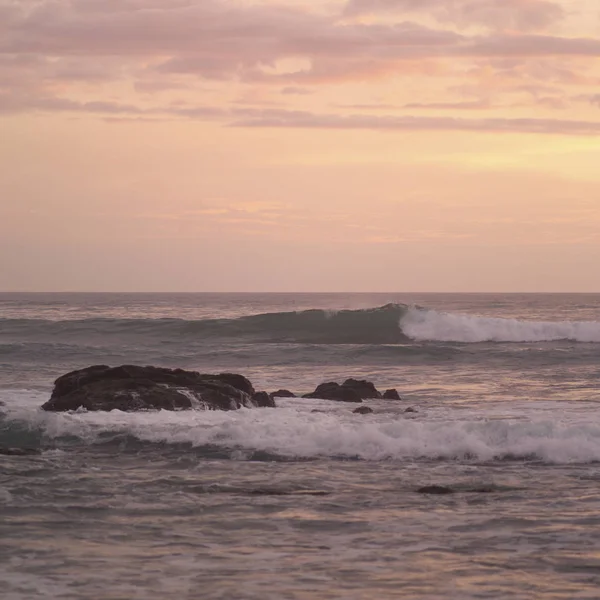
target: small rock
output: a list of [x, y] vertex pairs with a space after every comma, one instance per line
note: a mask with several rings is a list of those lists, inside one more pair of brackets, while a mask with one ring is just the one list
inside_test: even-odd
[[311, 398], [350, 402], [361, 403], [362, 400], [359, 394], [353, 389], [344, 385], [340, 385], [335, 382], [328, 382], [319, 385], [312, 393], [304, 395], [303, 398]]
[[353, 414], [370, 414], [374, 412], [372, 408], [365, 406], [363, 406], [358, 408], [353, 411]]
[[412, 407], [409, 407], [403, 412], [408, 413], [417, 413], [418, 411]]
[[480, 487], [475, 487], [467, 489], [464, 491], [471, 493], [493, 493], [499, 491], [493, 486], [478, 486]]
[[381, 393], [376, 388], [373, 383], [366, 380], [358, 380], [351, 378], [345, 381], [342, 385], [343, 387], [352, 389], [359, 395], [361, 399], [381, 399], [382, 397]]
[[254, 404], [258, 407], [266, 408], [267, 407], [271, 408], [275, 408], [276, 406], [275, 402], [272, 396], [270, 396], [265, 390], [260, 392], [256, 392], [252, 397]]
[[417, 493], [423, 494], [442, 495], [452, 494], [455, 492], [450, 488], [445, 486], [432, 485], [430, 486], [425, 486], [418, 489]]
[[390, 400], [401, 400], [401, 398], [397, 390], [392, 388], [385, 391], [383, 395], [383, 399]]
[[273, 398], [279, 397], [280, 398], [293, 398], [297, 397], [294, 393], [286, 389], [281, 389], [272, 393], [269, 395]]

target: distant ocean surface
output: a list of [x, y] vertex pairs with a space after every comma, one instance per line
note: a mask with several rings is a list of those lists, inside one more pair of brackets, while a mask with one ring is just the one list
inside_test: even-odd
[[[0, 456], [0, 596], [1, 600], [58, 599], [130, 600], [199, 599], [213, 600], [414, 599], [599, 599], [600, 587], [600, 294], [52, 294], [0, 293], [0, 446], [40, 448], [40, 456]], [[374, 415], [351, 414], [356, 405], [315, 399], [278, 399], [276, 409], [243, 409], [231, 412], [47, 413], [40, 410], [58, 375], [94, 364], [136, 364], [244, 374], [261, 390], [289, 389], [302, 395], [323, 382], [365, 377], [381, 389], [398, 388], [402, 401], [366, 401]], [[454, 492], [438, 496], [416, 492], [428, 485], [446, 486]]]

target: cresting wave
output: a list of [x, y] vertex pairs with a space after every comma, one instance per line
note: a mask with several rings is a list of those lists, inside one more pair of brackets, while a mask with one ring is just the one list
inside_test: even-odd
[[[466, 418], [448, 412], [440, 419], [431, 414], [412, 419], [400, 414], [381, 413], [364, 418], [352, 414], [338, 403], [306, 399], [286, 401], [277, 409], [244, 409], [232, 412], [202, 412], [88, 413], [50, 414], [39, 411], [34, 405], [21, 403], [5, 407], [6, 415], [0, 422], [0, 445], [37, 445], [47, 449], [68, 449], [73, 446], [112, 446], [120, 451], [138, 450], [140, 444], [153, 445], [157, 451], [167, 448], [183, 453], [193, 452], [202, 457], [219, 453], [219, 458], [285, 460], [330, 458], [334, 459], [389, 460], [466, 460], [479, 462], [514, 460], [531, 460], [557, 464], [600, 462], [600, 423], [591, 412], [567, 423], [532, 415], [525, 419], [483, 419], [475, 413]], [[318, 406], [327, 412], [311, 413], [312, 406]]]
[[416, 341], [462, 342], [466, 343], [489, 342], [536, 342], [568, 340], [577, 342], [600, 343], [600, 322], [569, 321], [565, 322], [524, 321], [515, 319], [493, 318], [447, 313], [424, 309], [410, 308], [401, 320], [401, 328], [406, 335]]
[[399, 327], [400, 320], [406, 313], [408, 306], [397, 304], [390, 304], [373, 309], [329, 311], [318, 309], [295, 312], [270, 313], [247, 316], [235, 319], [216, 319], [194, 320], [172, 319], [92, 319], [55, 321], [38, 319], [0, 319], [0, 334], [11, 341], [51, 339], [70, 340], [84, 339], [89, 341], [102, 336], [118, 336], [124, 338], [190, 339], [194, 340], [211, 337], [220, 338], [235, 338], [257, 342], [288, 342], [322, 344], [389, 344], [409, 341]]
[[191, 340], [195, 341], [210, 338], [238, 339], [249, 342], [275, 342], [321, 344], [393, 344], [415, 342], [454, 342], [467, 343], [490, 342], [534, 342], [568, 340], [577, 342], [600, 343], [600, 322], [539, 322], [448, 313], [400, 304], [390, 304], [372, 309], [329, 311], [315, 309], [297, 312], [268, 313], [229, 319], [186, 320], [180, 319], [91, 319], [55, 321], [39, 319], [0, 319], [0, 333], [8, 342], [37, 341], [68, 342], [82, 340], [89, 342], [108, 336], [126, 339]]

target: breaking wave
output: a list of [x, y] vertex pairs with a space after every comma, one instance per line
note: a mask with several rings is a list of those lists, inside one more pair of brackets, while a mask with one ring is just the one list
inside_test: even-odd
[[404, 333], [413, 340], [420, 341], [460, 342], [468, 343], [485, 342], [535, 342], [569, 340], [569, 341], [595, 343], [600, 342], [600, 322], [590, 321], [565, 321], [561, 322], [527, 321], [512, 319], [483, 317], [439, 312], [434, 310], [411, 308], [401, 320], [401, 326]]
[[455, 342], [466, 343], [489, 342], [536, 342], [565, 340], [596, 343], [600, 342], [600, 322], [568, 321], [558, 322], [492, 318], [432, 310], [401, 304], [390, 304], [370, 309], [329, 311], [316, 309], [294, 312], [265, 313], [232, 319], [212, 319], [196, 320], [174, 319], [122, 319], [100, 318], [58, 321], [38, 319], [0, 319], [0, 332], [8, 343], [0, 347], [0, 354], [18, 351], [16, 343], [27, 342], [62, 344], [85, 342], [91, 344], [101, 340], [112, 339], [143, 341], [196, 341], [204, 339], [236, 339], [249, 342], [328, 344], [396, 344], [414, 342]]
[[[3, 408], [6, 413], [0, 421], [0, 445], [36, 445], [44, 449], [67, 449], [71, 446], [112, 447], [119, 451], [138, 450], [142, 446], [184, 454], [243, 460], [300, 460], [326, 458], [369, 460], [464, 460], [481, 462], [515, 460], [529, 460], [557, 464], [600, 462], [600, 425], [594, 406], [567, 420], [551, 418], [550, 413], [532, 412], [526, 417], [500, 419], [481, 410], [469, 414], [447, 411], [441, 415], [422, 413], [413, 418], [398, 413], [382, 412], [365, 418], [352, 415], [348, 407], [325, 401], [303, 399], [283, 401], [278, 409], [242, 409], [234, 412], [204, 411], [124, 413], [117, 411], [106, 413], [45, 413], [32, 403], [19, 402]], [[320, 408], [319, 412], [312, 412], [315, 406]]]

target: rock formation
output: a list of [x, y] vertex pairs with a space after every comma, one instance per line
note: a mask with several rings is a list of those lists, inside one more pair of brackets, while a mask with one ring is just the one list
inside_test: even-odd
[[112, 368], [104, 365], [98, 365], [68, 373], [57, 379], [50, 400], [41, 407], [47, 411], [69, 411], [81, 408], [92, 411], [108, 411], [112, 410], [133, 411], [152, 409], [179, 410], [196, 408], [212, 410], [234, 410], [242, 407], [275, 406], [268, 394], [258, 396], [249, 380], [240, 375], [227, 373], [214, 375], [176, 369], [127, 365]]
[[329, 382], [318, 385], [313, 393], [304, 395], [305, 398], [313, 398], [339, 401], [360, 403], [362, 400], [359, 394], [354, 389], [339, 384], [335, 382]]
[[281, 389], [271, 393], [270, 396], [273, 398], [295, 398], [296, 396], [294, 393], [286, 389]]
[[375, 387], [373, 383], [365, 380], [358, 380], [351, 378], [345, 381], [342, 385], [345, 387], [353, 389], [359, 395], [361, 399], [381, 399], [382, 395]]

